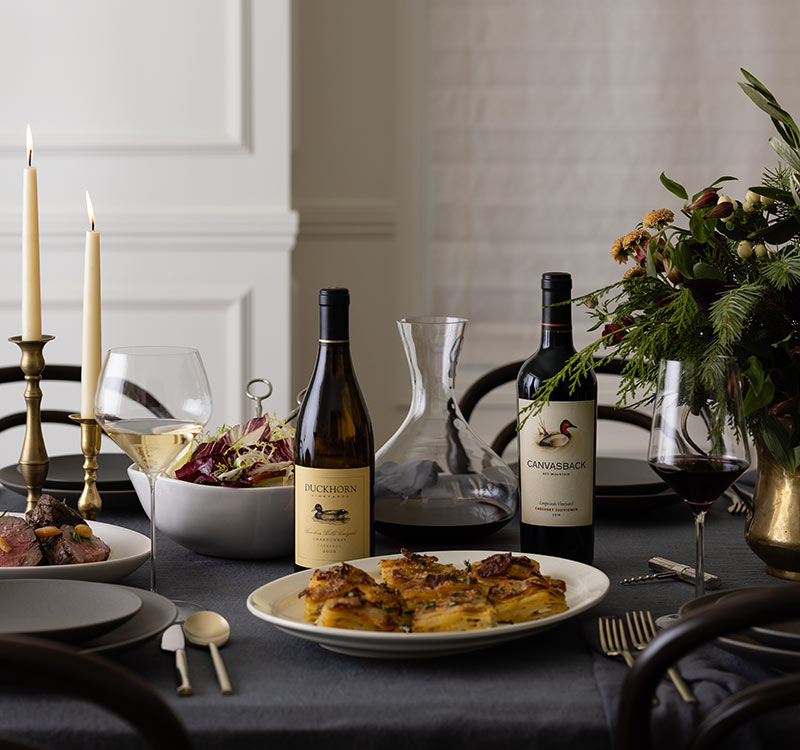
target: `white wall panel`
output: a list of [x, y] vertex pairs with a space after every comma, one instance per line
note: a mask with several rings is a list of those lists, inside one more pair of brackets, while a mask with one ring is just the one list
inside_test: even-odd
[[[232, 423], [249, 415], [253, 404], [244, 397], [244, 383], [255, 376], [272, 379], [276, 391], [265, 407], [284, 413], [292, 406], [290, 321], [291, 255], [297, 234], [297, 217], [290, 207], [290, 8], [288, 0], [259, 3], [248, 0], [70, 0], [30, 0], [0, 4], [0, 95], [4, 115], [0, 124], [0, 329], [9, 337], [20, 331], [19, 297], [22, 171], [25, 164], [25, 124], [31, 123], [39, 182], [40, 232], [44, 331], [57, 337], [44, 351], [51, 363], [78, 364], [80, 357], [83, 244], [87, 223], [83, 192], [90, 189], [101, 235], [104, 348], [150, 342], [198, 346], [208, 367], [215, 403], [212, 423]], [[47, 408], [75, 408], [78, 388], [51, 384], [44, 393]], [[48, 448], [51, 454], [77, 452], [76, 431], [48, 427]], [[0, 414], [23, 408], [21, 390], [13, 386], [0, 389]], [[0, 436], [0, 466], [17, 459], [21, 435]], [[18, 349], [0, 341], [0, 364], [18, 364]]]
[[9, 13], [0, 27], [0, 44], [7, 59], [29, 62], [14, 67], [14, 74], [7, 74], [2, 88], [19, 105], [2, 124], [0, 147], [5, 151], [18, 150], [20, 120], [37, 123], [36, 135], [54, 153], [71, 149], [98, 150], [188, 149], [193, 150], [246, 148], [249, 101], [247, 4], [240, 0], [137, 0], [136, 4], [117, 0], [28, 0], [23, 7]]

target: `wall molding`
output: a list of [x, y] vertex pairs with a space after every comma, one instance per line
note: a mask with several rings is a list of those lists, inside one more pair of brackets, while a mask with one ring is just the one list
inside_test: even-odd
[[396, 208], [393, 202], [376, 200], [366, 201], [330, 201], [308, 202], [297, 207], [299, 218], [299, 237], [313, 239], [393, 239], [396, 232]]
[[[51, 132], [34, 127], [34, 143], [36, 151], [50, 155], [91, 154], [105, 154], [222, 153], [250, 153], [252, 149], [252, 122], [251, 0], [225, 0], [225, 28], [220, 30], [221, 44], [225, 52], [225, 90], [220, 104], [223, 108], [223, 125], [220, 129], [183, 131], [179, 130], [148, 134], [133, 132], [96, 133], [86, 132]], [[24, 133], [0, 132], [0, 155], [24, 155]]]
[[[116, 212], [104, 212], [97, 228], [101, 233], [103, 252], [127, 252], [132, 249], [163, 250], [166, 245], [171, 249], [186, 250], [218, 247], [222, 244], [238, 250], [266, 250], [278, 252], [291, 252], [296, 242], [298, 230], [298, 215], [295, 211], [275, 209], [228, 209], [154, 211], [142, 208], [136, 211]], [[87, 229], [87, 220], [76, 210], [40, 213], [40, 243], [42, 252], [52, 249], [79, 249], [83, 247], [84, 234]], [[19, 252], [21, 245], [21, 212], [17, 209], [0, 211], [0, 252]]]
[[[252, 328], [251, 324], [254, 289], [248, 285], [232, 283], [193, 283], [186, 285], [156, 283], [146, 287], [137, 286], [135, 290], [128, 286], [112, 285], [103, 288], [102, 306], [105, 313], [128, 310], [134, 313], [144, 307], [189, 314], [194, 310], [216, 310], [224, 316], [226, 334], [223, 341], [224, 353], [224, 382], [220, 390], [221, 400], [227, 408], [220, 410], [227, 413], [234, 409], [241, 415], [247, 414], [248, 401], [242, 387], [251, 368]], [[82, 289], [74, 285], [61, 285], [43, 290], [48, 315], [52, 315], [60, 311], [80, 314], [83, 304]], [[18, 311], [20, 297], [17, 289], [0, 296], [0, 311]]]

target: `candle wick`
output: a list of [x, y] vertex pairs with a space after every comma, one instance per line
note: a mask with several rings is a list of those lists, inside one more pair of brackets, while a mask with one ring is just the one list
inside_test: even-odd
[[91, 225], [91, 231], [94, 231], [95, 225], [94, 221], [92, 218]]
[[31, 167], [32, 165], [32, 150], [29, 150], [28, 155], [28, 166]]

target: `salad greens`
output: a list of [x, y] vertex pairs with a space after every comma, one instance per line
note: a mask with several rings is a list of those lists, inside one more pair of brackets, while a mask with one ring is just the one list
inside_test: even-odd
[[230, 487], [257, 487], [292, 484], [294, 474], [294, 429], [273, 415], [272, 419], [268, 416], [257, 417], [233, 427], [223, 426], [214, 434], [204, 433], [194, 439], [190, 448], [165, 474], [177, 479], [194, 483]]

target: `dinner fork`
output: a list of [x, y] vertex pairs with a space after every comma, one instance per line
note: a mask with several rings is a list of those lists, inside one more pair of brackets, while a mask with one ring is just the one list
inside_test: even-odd
[[752, 495], [743, 491], [735, 483], [729, 490], [723, 493], [726, 498], [730, 503], [727, 511], [732, 514], [741, 514], [747, 511], [750, 503], [752, 503]]
[[738, 498], [727, 491], [722, 494], [729, 503], [729, 505], [727, 509], [730, 514], [740, 514], [745, 512], [746, 508], [743, 502]]
[[[626, 612], [625, 617], [632, 644], [636, 650], [644, 650], [656, 634], [656, 628], [650, 611]], [[668, 667], [667, 673], [682, 699], [688, 703], [698, 703], [696, 698], [687, 684], [675, 667]]]
[[631, 668], [634, 666], [634, 660], [628, 646], [623, 627], [619, 621], [613, 618], [606, 618], [600, 617], [598, 621], [600, 644], [604, 654], [611, 657], [618, 656], [622, 656], [628, 667]]
[[[613, 618], [606, 618], [600, 617], [598, 621], [599, 635], [601, 648], [604, 654], [609, 657], [622, 656], [628, 667], [631, 668], [634, 666], [634, 659], [629, 649], [622, 622]], [[652, 705], [658, 705], [658, 700], [654, 695], [652, 701]]]

